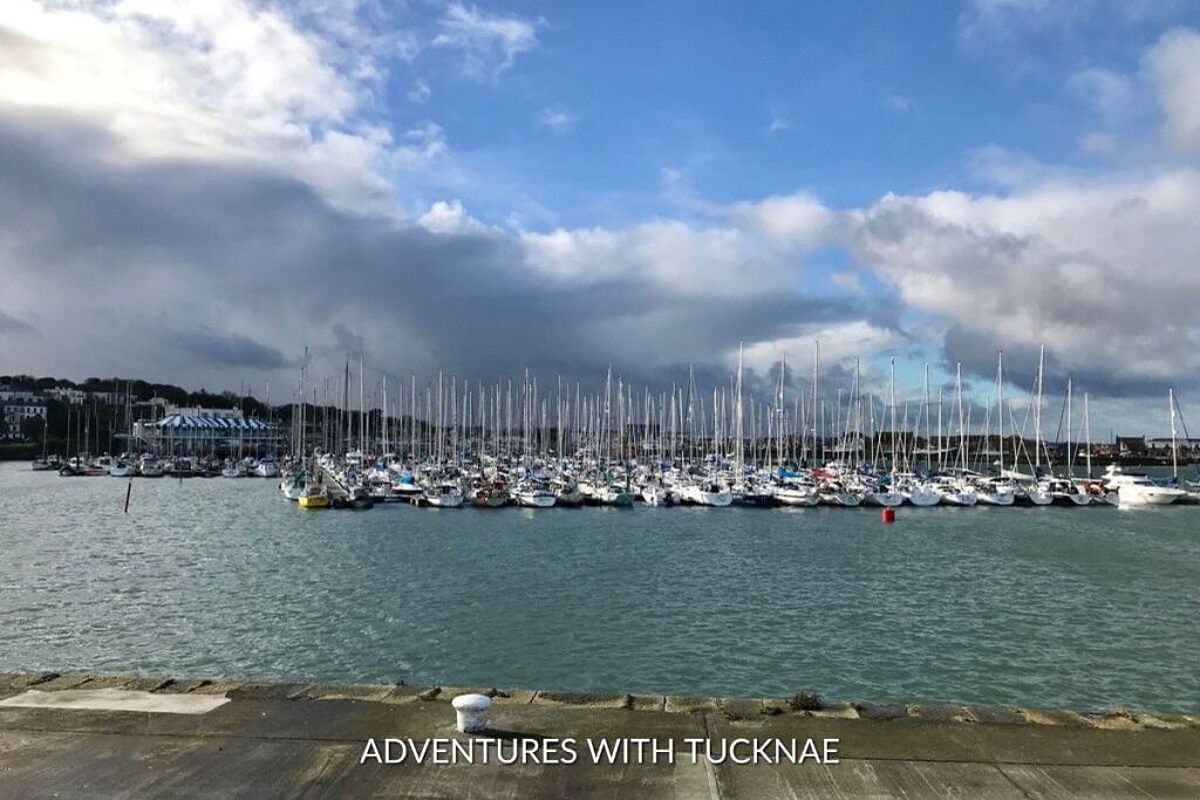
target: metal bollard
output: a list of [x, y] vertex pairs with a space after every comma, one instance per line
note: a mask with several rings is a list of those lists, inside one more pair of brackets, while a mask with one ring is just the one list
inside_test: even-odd
[[491, 705], [491, 699], [481, 694], [467, 694], [454, 697], [452, 704], [456, 711], [458, 731], [465, 733], [476, 733], [484, 731], [487, 727], [487, 713]]

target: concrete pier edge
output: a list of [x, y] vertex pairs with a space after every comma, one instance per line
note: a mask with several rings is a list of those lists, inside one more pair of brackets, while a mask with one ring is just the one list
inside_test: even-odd
[[267, 682], [221, 678], [165, 678], [80, 672], [31, 671], [27, 672], [0, 672], [0, 700], [33, 689], [44, 691], [111, 688], [152, 692], [224, 694], [231, 699], [286, 700], [345, 700], [394, 704], [449, 701], [459, 694], [476, 693], [489, 696], [498, 707], [527, 704], [540, 706], [609, 709], [676, 714], [706, 712], [719, 714], [732, 721], [784, 715], [830, 719], [885, 721], [907, 719], [948, 724], [996, 724], [1042, 726], [1065, 726], [1123, 731], [1200, 729], [1200, 712], [1189, 714], [1151, 714], [1115, 706], [1107, 709], [1084, 711], [1030, 707], [985, 707], [951, 704], [885, 704], [854, 702], [824, 702], [819, 696], [803, 690], [788, 698], [707, 697], [647, 694], [550, 691], [482, 686], [430, 686], [313, 682]]
[[[0, 705], [0, 797], [56, 797], [67, 800], [101, 797], [408, 798], [537, 798], [598, 797], [630, 799], [723, 800], [777, 797], [975, 798], [1084, 797], [1110, 798], [1200, 797], [1200, 719], [1198, 715], [908, 704], [825, 703], [805, 690], [789, 698], [725, 698], [445, 686], [229, 680], [224, 678], [173, 678], [46, 671], [0, 673], [0, 703], [20, 696], [18, 705]], [[583, 753], [595, 742], [655, 742], [673, 757], [666, 759], [582, 757], [570, 763], [521, 760], [459, 763], [369, 760], [365, 755], [375, 741], [450, 742], [538, 749], [544, 743], [574, 741]], [[747, 762], [710, 753], [732, 753], [739, 742], [746, 747], [822, 742], [836, 744], [836, 760]], [[451, 699], [466, 692], [491, 696], [488, 728], [480, 734], [458, 733]]]

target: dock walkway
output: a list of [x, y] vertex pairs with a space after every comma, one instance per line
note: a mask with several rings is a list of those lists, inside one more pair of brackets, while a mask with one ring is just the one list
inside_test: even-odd
[[[606, 798], [937, 797], [1007, 798], [1058, 797], [1132, 798], [1200, 796], [1200, 718], [954, 707], [841, 706], [808, 710], [804, 699], [774, 701], [483, 690], [494, 697], [488, 737], [508, 742], [629, 737], [669, 740], [680, 756], [671, 763], [595, 763], [584, 756], [572, 765], [359, 763], [371, 738], [469, 739], [455, 732], [451, 698], [469, 689], [386, 685], [281, 684], [23, 673], [0, 675], [0, 797], [239, 797]], [[682, 743], [689, 738], [724, 744], [736, 738], [802, 740], [838, 738], [838, 764], [715, 764], [683, 758]]]

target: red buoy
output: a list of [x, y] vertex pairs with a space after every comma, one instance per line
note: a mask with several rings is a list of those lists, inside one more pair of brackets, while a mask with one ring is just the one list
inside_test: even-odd
[[894, 508], [886, 507], [882, 511], [882, 521], [885, 523], [893, 523], [896, 518], [896, 513]]

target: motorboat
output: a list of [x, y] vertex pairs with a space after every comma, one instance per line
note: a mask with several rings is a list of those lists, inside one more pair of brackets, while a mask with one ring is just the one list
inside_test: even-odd
[[1186, 493], [1181, 489], [1156, 483], [1145, 474], [1135, 473], [1126, 473], [1117, 465], [1109, 465], [1102, 479], [1104, 486], [1117, 492], [1120, 506], [1169, 505], [1182, 498]]

